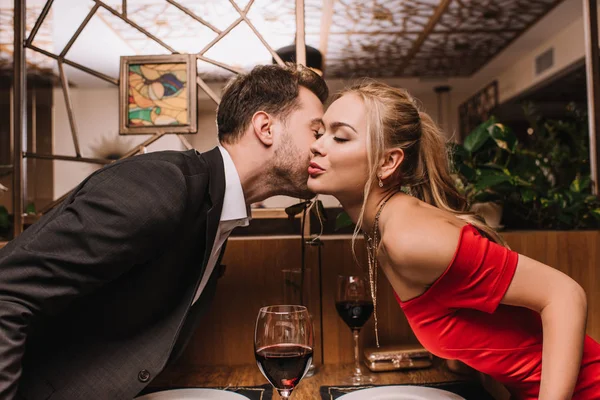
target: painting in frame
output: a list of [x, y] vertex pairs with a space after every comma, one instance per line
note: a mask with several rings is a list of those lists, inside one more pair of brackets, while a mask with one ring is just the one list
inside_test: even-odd
[[139, 134], [178, 133], [197, 133], [197, 95], [196, 72], [196, 55], [178, 54], [172, 55], [140, 56], [122, 56], [120, 60], [119, 109], [119, 133], [124, 135]]

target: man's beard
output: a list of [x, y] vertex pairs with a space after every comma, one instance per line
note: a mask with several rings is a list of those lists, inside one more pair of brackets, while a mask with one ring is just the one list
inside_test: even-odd
[[274, 166], [272, 170], [273, 186], [279, 195], [285, 195], [299, 198], [308, 199], [316, 196], [307, 188], [308, 172], [308, 166], [310, 162], [310, 155], [304, 158], [291, 139], [289, 132], [285, 132], [282, 137], [282, 141], [275, 153], [274, 158]]

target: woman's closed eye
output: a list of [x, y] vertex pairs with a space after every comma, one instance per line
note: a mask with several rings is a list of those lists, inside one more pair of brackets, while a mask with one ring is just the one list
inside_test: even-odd
[[334, 136], [334, 141], [338, 142], [339, 143], [348, 142], [349, 140], [350, 139], [346, 139]]
[[[333, 140], [336, 142], [341, 143], [349, 141], [349, 139], [341, 138], [343, 137], [333, 136]], [[324, 134], [323, 132], [315, 131], [314, 132], [313, 130], [315, 139], [320, 139]]]

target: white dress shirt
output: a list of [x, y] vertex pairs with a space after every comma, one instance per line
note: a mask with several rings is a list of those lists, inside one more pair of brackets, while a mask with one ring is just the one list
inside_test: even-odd
[[246, 206], [245, 199], [238, 173], [231, 157], [225, 148], [218, 146], [222, 156], [223, 160], [225, 176], [225, 190], [222, 210], [219, 223], [211, 253], [206, 269], [194, 298], [192, 304], [196, 302], [206, 285], [208, 280], [214, 269], [222, 247], [225, 241], [229, 236], [234, 228], [241, 226], [248, 226], [250, 220], [248, 208]]

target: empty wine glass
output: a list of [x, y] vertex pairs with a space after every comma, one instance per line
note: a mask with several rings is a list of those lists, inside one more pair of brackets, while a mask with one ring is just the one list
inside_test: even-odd
[[312, 362], [313, 350], [313, 329], [311, 319], [306, 307], [297, 305], [281, 305], [261, 308], [256, 321], [254, 346], [257, 364], [260, 370], [278, 392], [283, 399], [289, 399], [292, 392], [307, 372]]

